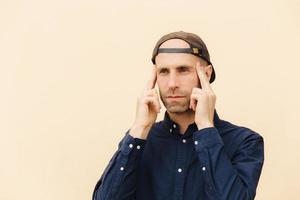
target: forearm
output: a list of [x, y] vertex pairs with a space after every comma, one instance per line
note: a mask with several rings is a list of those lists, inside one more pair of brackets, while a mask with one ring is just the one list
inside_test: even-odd
[[134, 124], [131, 128], [129, 132], [129, 133], [132, 137], [144, 140], [146, 140], [149, 132], [151, 128], [152, 127], [144, 127], [140, 125]]
[[146, 141], [141, 139], [135, 138], [128, 134], [130, 132], [127, 131], [126, 135], [119, 144], [119, 148], [118, 149], [109, 163], [97, 184], [95, 188], [93, 196], [93, 200], [117, 200], [126, 199], [130, 200], [134, 199], [136, 184], [136, 170], [143, 151], [144, 147]]
[[241, 200], [254, 199], [257, 185], [263, 163], [263, 143], [262, 139], [258, 138], [245, 142], [238, 151], [232, 160], [228, 157], [224, 149], [224, 144], [216, 128], [208, 128], [196, 132], [194, 135], [195, 145], [205, 182], [208, 186], [208, 189], [207, 193], [210, 198], [208, 199]]

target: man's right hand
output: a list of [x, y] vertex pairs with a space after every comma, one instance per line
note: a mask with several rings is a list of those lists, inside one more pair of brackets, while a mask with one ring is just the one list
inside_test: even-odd
[[148, 81], [144, 90], [138, 98], [137, 101], [136, 113], [136, 117], [133, 125], [130, 130], [129, 134], [136, 138], [145, 139], [146, 139], [150, 130], [152, 125], [156, 122], [157, 115], [160, 111], [161, 107], [158, 94], [155, 88], [156, 81], [157, 77], [156, 71], [156, 67], [157, 66], [153, 65], [153, 69], [149, 81]]

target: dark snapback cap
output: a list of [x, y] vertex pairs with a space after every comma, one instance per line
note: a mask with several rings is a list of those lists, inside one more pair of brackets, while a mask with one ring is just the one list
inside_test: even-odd
[[[179, 32], [174, 32], [167, 34], [160, 38], [158, 42], [156, 44], [152, 54], [152, 63], [155, 64], [155, 57], [160, 53], [189, 53], [202, 58], [203, 59], [208, 62], [208, 64], [212, 65], [212, 73], [211, 77], [209, 81], [211, 83], [214, 81], [216, 76], [214, 68], [210, 60], [210, 56], [207, 48], [205, 44], [201, 38], [197, 35], [193, 33], [190, 33], [182, 31], [177, 31]], [[181, 39], [187, 42], [190, 46], [190, 48], [160, 48], [160, 45], [170, 39]]]

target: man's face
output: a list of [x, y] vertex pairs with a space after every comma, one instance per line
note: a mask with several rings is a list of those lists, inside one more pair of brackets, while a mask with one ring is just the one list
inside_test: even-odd
[[[160, 97], [164, 105], [169, 112], [178, 113], [187, 111], [189, 109], [190, 99], [191, 94], [194, 87], [200, 87], [200, 81], [197, 74], [195, 66], [198, 60], [203, 66], [203, 64], [207, 65], [205, 61], [198, 57], [191, 54], [183, 53], [160, 53], [156, 56], [157, 76], [157, 82], [159, 89]], [[189, 44], [183, 40], [179, 39], [170, 39], [163, 43], [159, 48], [190, 48]], [[207, 72], [207, 66], [205, 70]]]

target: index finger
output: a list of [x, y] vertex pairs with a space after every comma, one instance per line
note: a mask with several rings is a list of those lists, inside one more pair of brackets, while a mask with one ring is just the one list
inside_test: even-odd
[[207, 77], [205, 73], [204, 66], [200, 64], [199, 60], [196, 64], [196, 69], [198, 77], [200, 80], [201, 85], [202, 89], [208, 89], [210, 88], [210, 84]]
[[146, 88], [148, 90], [150, 90], [154, 88], [156, 83], [157, 77], [156, 71], [156, 67], [154, 64], [153, 67], [150, 78], [147, 83]]

